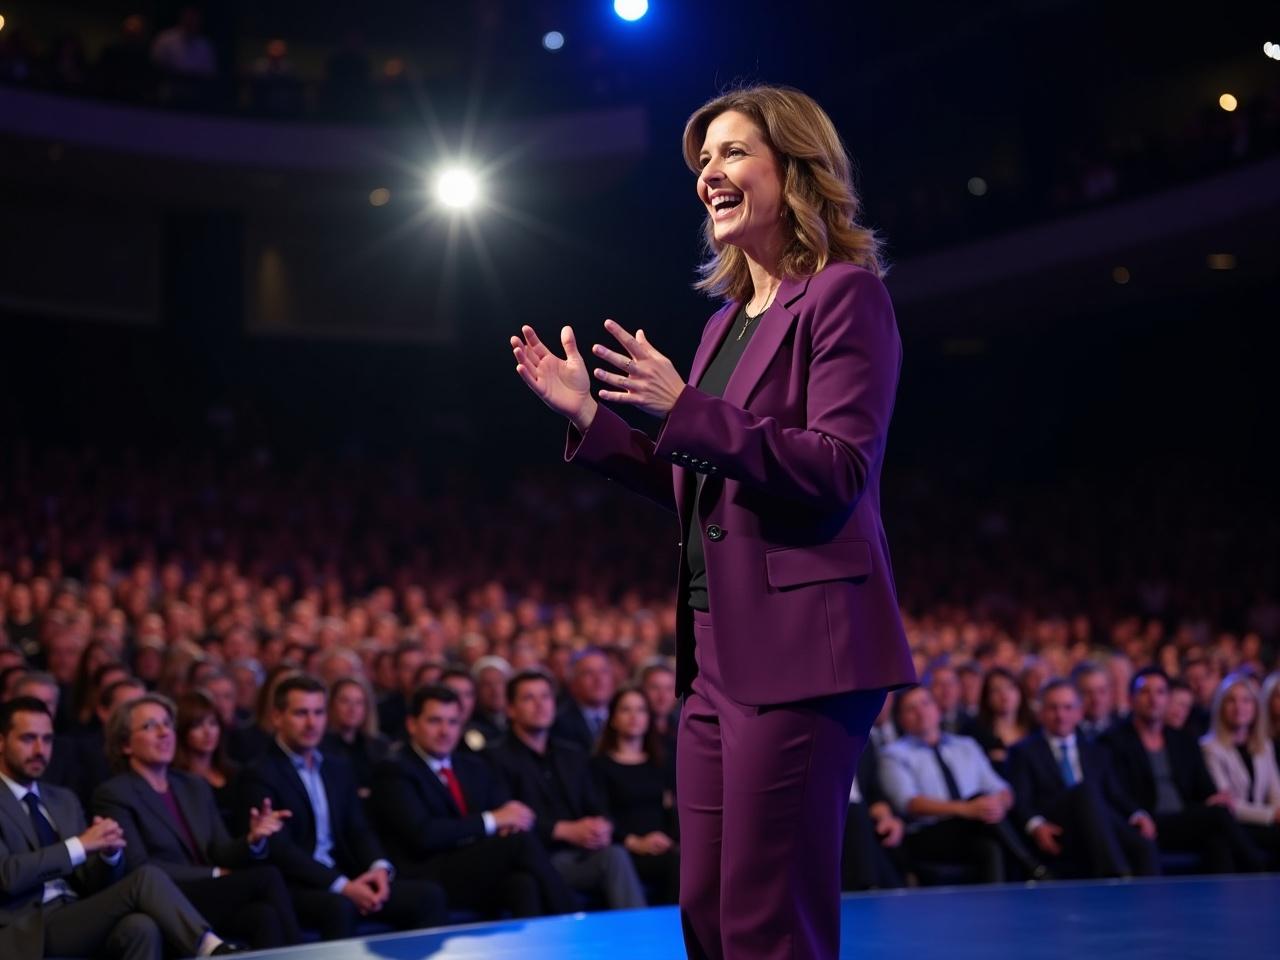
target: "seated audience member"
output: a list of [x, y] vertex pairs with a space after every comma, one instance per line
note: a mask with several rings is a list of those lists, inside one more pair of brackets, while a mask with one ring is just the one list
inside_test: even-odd
[[1046, 879], [1049, 871], [1026, 848], [1008, 817], [1013, 801], [1010, 787], [995, 771], [979, 744], [970, 737], [942, 733], [938, 708], [927, 688], [915, 687], [895, 695], [894, 724], [903, 734], [881, 752], [880, 779], [893, 807], [907, 822], [905, 849], [911, 860], [962, 862], [976, 866], [983, 881], [1001, 882], [1006, 878], [1005, 857], [1016, 861], [1031, 879]]
[[87, 808], [91, 806], [93, 790], [112, 775], [106, 749], [105, 728], [114, 710], [122, 704], [145, 695], [147, 691], [144, 684], [137, 679], [129, 678], [111, 683], [101, 691], [96, 714], [101, 723], [90, 733], [84, 734], [76, 738], [76, 757], [81, 769], [80, 778], [82, 803]]
[[551, 853], [551, 860], [572, 889], [601, 896], [609, 909], [645, 907], [643, 891], [629, 853], [613, 841], [614, 826], [603, 814], [603, 807], [590, 772], [587, 754], [574, 744], [549, 736], [555, 715], [555, 695], [551, 678], [540, 671], [530, 670], [515, 674], [507, 684], [509, 734], [486, 753], [503, 778], [512, 796], [534, 810], [538, 834]]
[[940, 711], [942, 731], [953, 734], [965, 732], [970, 719], [964, 712], [961, 705], [961, 687], [959, 677], [955, 669], [947, 663], [939, 663], [930, 670], [924, 682], [929, 688]]
[[1232, 872], [1257, 868], [1260, 859], [1231, 813], [1232, 797], [1216, 787], [1206, 767], [1198, 743], [1186, 734], [1165, 728], [1163, 720], [1168, 698], [1168, 678], [1158, 667], [1147, 667], [1134, 674], [1130, 687], [1131, 715], [1111, 728], [1103, 739], [1121, 787], [1145, 810], [1152, 814], [1157, 830], [1156, 840], [1161, 849], [1198, 852], [1209, 872]]
[[60, 701], [65, 716], [61, 719], [65, 732], [78, 736], [101, 731], [102, 721], [96, 712], [102, 690], [107, 686], [130, 675], [127, 667], [119, 661], [110, 647], [102, 641], [93, 641], [86, 645], [79, 657], [75, 680], [72, 686], [70, 702]]
[[1182, 679], [1191, 693], [1192, 703], [1183, 729], [1194, 738], [1199, 739], [1209, 731], [1213, 704], [1222, 676], [1215, 660], [1200, 650], [1186, 658], [1182, 670]]
[[441, 924], [445, 918], [444, 895], [437, 885], [418, 879], [392, 879], [392, 869], [365, 817], [352, 772], [340, 757], [325, 757], [318, 748], [326, 727], [327, 697], [321, 682], [302, 674], [284, 677], [273, 692], [273, 724], [277, 736], [265, 753], [246, 768], [242, 780], [242, 805], [263, 809], [268, 799], [276, 810], [288, 809], [292, 815], [270, 842], [270, 860], [282, 871], [302, 925], [316, 929], [325, 941], [352, 936], [360, 917], [370, 917], [402, 931]]
[[645, 665], [639, 673], [639, 687], [649, 701], [653, 714], [653, 725], [668, 750], [668, 755], [674, 758], [681, 704], [676, 693], [675, 671], [666, 660], [655, 660]]
[[843, 839], [842, 866], [842, 890], [851, 891], [897, 888], [903, 885], [899, 861], [900, 850], [905, 834], [905, 823], [894, 812], [883, 790], [879, 775], [879, 751], [869, 739], [862, 754], [850, 794], [848, 812]]
[[867, 741], [881, 751], [900, 736], [899, 732], [894, 723], [894, 708], [896, 701], [894, 697], [886, 697], [884, 705], [874, 721]]
[[652, 712], [647, 697], [637, 688], [624, 688], [614, 695], [608, 707], [608, 716], [596, 754], [590, 760], [607, 814], [614, 824], [613, 839], [630, 853], [637, 873], [651, 895], [647, 898], [651, 904], [673, 904], [679, 901], [679, 859], [674, 816], [674, 771], [664, 745], [652, 723]]
[[576, 655], [570, 663], [568, 679], [569, 698], [559, 709], [551, 732], [553, 736], [576, 744], [589, 754], [595, 750], [608, 718], [610, 700], [614, 693], [615, 682], [613, 670], [605, 653], [597, 648], [587, 648]]
[[377, 714], [373, 708], [372, 693], [363, 678], [349, 677], [336, 681], [329, 694], [329, 730], [321, 744], [322, 751], [328, 756], [342, 756], [348, 763], [355, 777], [358, 795], [364, 800], [369, 797], [372, 784], [374, 767], [387, 757], [390, 743], [377, 729]]
[[410, 702], [416, 689], [415, 678], [427, 660], [427, 655], [421, 644], [415, 641], [403, 641], [395, 649], [392, 662], [397, 686], [378, 706], [378, 722], [381, 733], [394, 742], [404, 742], [406, 735], [405, 724]]
[[1111, 675], [1103, 666], [1091, 661], [1083, 661], [1072, 670], [1071, 678], [1080, 696], [1082, 707], [1082, 717], [1077, 731], [1089, 740], [1097, 740], [1119, 719], [1115, 706], [1115, 694]]
[[958, 664], [955, 668], [961, 691], [959, 709], [968, 720], [976, 716], [981, 700], [981, 692], [983, 681], [983, 673], [981, 668], [975, 661], [967, 660]]
[[457, 748], [462, 734], [461, 707], [456, 694], [446, 686], [426, 686], [415, 693], [407, 723], [408, 741], [376, 769], [371, 810], [400, 876], [426, 878], [443, 886], [449, 905], [478, 910], [493, 917], [508, 909], [515, 918], [574, 911], [576, 904], [536, 834], [530, 832], [535, 818], [529, 806], [510, 799], [505, 786], [483, 758]]
[[221, 714], [211, 697], [201, 690], [187, 692], [178, 698], [177, 703], [175, 769], [202, 780], [210, 786], [216, 807], [225, 826], [229, 828], [235, 823], [240, 768], [228, 758], [226, 748], [226, 731]]
[[513, 673], [509, 663], [500, 656], [487, 655], [479, 657], [472, 667], [472, 675], [476, 683], [476, 706], [471, 717], [471, 726], [481, 732], [489, 745], [493, 745], [503, 737], [507, 730], [507, 685]]
[[237, 707], [238, 693], [237, 685], [230, 672], [222, 668], [216, 667], [212, 669], [206, 669], [197, 687], [209, 696], [215, 707], [224, 732], [232, 730], [248, 720], [248, 715], [241, 716]]
[[992, 667], [984, 680], [978, 715], [963, 732], [974, 739], [983, 747], [997, 772], [1007, 776], [1006, 762], [1009, 749], [1029, 734], [1034, 725], [1033, 716], [1016, 678], [1010, 671], [1000, 667]]
[[1045, 685], [1040, 696], [1040, 728], [1012, 747], [1008, 767], [1015, 800], [1014, 815], [1058, 874], [1100, 877], [1150, 875], [1159, 872], [1158, 852], [1154, 844], [1156, 829], [1152, 818], [1119, 788], [1104, 748], [1076, 734], [1081, 714], [1079, 695], [1068, 680], [1054, 680]]
[[1234, 814], [1256, 847], [1265, 852], [1273, 869], [1280, 858], [1280, 777], [1271, 743], [1268, 739], [1259, 694], [1252, 679], [1240, 674], [1231, 674], [1222, 681], [1212, 705], [1209, 731], [1200, 741], [1207, 768], [1218, 790], [1232, 796]]
[[166, 945], [183, 957], [235, 952], [236, 947], [223, 941], [161, 869], [147, 865], [124, 876], [124, 831], [113, 819], [98, 817], [88, 826], [81, 806], [72, 791], [40, 781], [53, 745], [53, 720], [42, 700], [22, 696], [0, 706], [0, 811], [0, 924], [0, 955], [15, 960], [35, 960], [39, 957], [112, 955], [132, 960], [161, 960]]
[[1264, 723], [1264, 733], [1271, 741], [1272, 749], [1278, 765], [1280, 767], [1280, 670], [1267, 676], [1263, 684], [1260, 699], [1261, 713]]
[[265, 753], [273, 742], [275, 735], [272, 724], [274, 712], [273, 699], [275, 690], [284, 680], [300, 675], [300, 670], [289, 664], [279, 664], [268, 671], [258, 692], [254, 723], [231, 730], [227, 739], [228, 755], [238, 764], [245, 765]]
[[300, 937], [293, 909], [279, 871], [266, 863], [268, 837], [278, 831], [289, 811], [273, 811], [268, 804], [250, 811], [246, 837], [233, 840], [218, 812], [211, 787], [203, 779], [171, 768], [176, 748], [176, 706], [167, 698], [154, 693], [125, 703], [111, 715], [107, 732], [107, 747], [113, 768], [122, 771], [96, 788], [93, 811], [118, 823], [125, 837], [125, 866], [128, 871], [150, 863], [170, 876], [181, 892], [217, 927], [246, 942], [252, 949], [266, 949], [298, 942]]
[[[78, 742], [70, 735], [55, 733], [52, 753], [46, 757], [46, 766], [41, 778], [44, 783], [64, 787], [73, 791], [79, 796], [92, 793], [92, 788], [86, 790], [83, 783], [83, 767], [79, 760]], [[33, 697], [44, 703], [53, 717], [57, 717], [61, 688], [52, 674], [41, 672], [25, 672], [14, 685], [12, 700], [21, 697]]]
[[1168, 728], [1186, 732], [1197, 739], [1204, 735], [1205, 729], [1198, 729], [1199, 725], [1191, 720], [1195, 702], [1191, 688], [1183, 680], [1172, 678], [1169, 685], [1169, 700], [1165, 717], [1165, 724]]
[[458, 696], [461, 715], [462, 735], [457, 748], [475, 753], [481, 753], [489, 743], [483, 731], [472, 723], [476, 702], [476, 684], [468, 668], [456, 666], [445, 670], [441, 675], [439, 683], [452, 690]]

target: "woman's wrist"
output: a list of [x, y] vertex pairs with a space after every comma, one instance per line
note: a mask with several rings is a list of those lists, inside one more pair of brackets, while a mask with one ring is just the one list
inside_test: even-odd
[[580, 433], [585, 434], [590, 427], [598, 410], [598, 402], [592, 397], [588, 396], [587, 401], [580, 410], [569, 418], [575, 429]]

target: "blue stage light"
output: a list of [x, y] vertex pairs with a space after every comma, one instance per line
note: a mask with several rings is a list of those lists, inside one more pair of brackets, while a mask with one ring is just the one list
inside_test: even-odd
[[643, 17], [648, 11], [648, 0], [614, 0], [614, 11], [622, 19], [628, 21], [636, 21]]
[[542, 44], [545, 49], [550, 52], [557, 52], [564, 46], [565, 40], [563, 34], [558, 31], [552, 30], [543, 35]]

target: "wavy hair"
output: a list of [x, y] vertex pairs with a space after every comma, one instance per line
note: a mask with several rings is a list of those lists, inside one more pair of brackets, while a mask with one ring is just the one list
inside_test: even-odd
[[1267, 737], [1269, 724], [1265, 715], [1267, 708], [1254, 681], [1245, 674], [1237, 672], [1229, 675], [1220, 682], [1215, 692], [1210, 709], [1210, 727], [1205, 739], [1215, 739], [1228, 746], [1233, 745], [1233, 734], [1223, 718], [1223, 710], [1227, 696], [1235, 687], [1243, 687], [1254, 702], [1255, 716], [1247, 735], [1246, 743], [1250, 753], [1255, 755], [1271, 748]]
[[[830, 262], [850, 262], [883, 278], [888, 268], [882, 257], [882, 243], [875, 231], [858, 223], [862, 205], [854, 185], [851, 159], [831, 119], [811, 97], [790, 87], [756, 85], [726, 92], [698, 108], [688, 119], [683, 136], [683, 157], [692, 171], [700, 173], [699, 158], [708, 127], [717, 116], [732, 110], [746, 115], [759, 128], [778, 161], [782, 182], [783, 218], [792, 233], [778, 264], [782, 274], [793, 279], [816, 274]], [[753, 293], [746, 257], [739, 248], [715, 241], [713, 220], [708, 216], [703, 230], [707, 259], [697, 268], [702, 278], [693, 287], [708, 294], [742, 302]]]

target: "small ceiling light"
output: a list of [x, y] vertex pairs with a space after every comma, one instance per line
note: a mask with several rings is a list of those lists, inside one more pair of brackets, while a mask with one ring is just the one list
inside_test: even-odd
[[987, 193], [988, 187], [987, 182], [982, 177], [973, 177], [968, 180], [967, 185], [968, 192], [975, 197], [979, 197], [983, 196]]
[[1130, 279], [1130, 272], [1126, 267], [1118, 266], [1112, 270], [1112, 278], [1115, 283], [1119, 285], [1124, 285], [1128, 283]]
[[558, 52], [564, 45], [565, 39], [562, 33], [553, 29], [542, 36], [542, 46], [549, 52]]
[[1217, 271], [1227, 271], [1236, 269], [1237, 261], [1235, 255], [1230, 253], [1213, 253], [1208, 255], [1207, 262], [1209, 269]]
[[1225, 93], [1220, 96], [1218, 103], [1224, 111], [1231, 112], [1236, 111], [1238, 104], [1237, 98], [1233, 95], [1229, 93]]
[[379, 187], [371, 191], [369, 195], [369, 202], [372, 206], [379, 207], [386, 205], [389, 201], [391, 197], [390, 190], [384, 187]]
[[1264, 54], [1268, 57], [1275, 60], [1280, 60], [1280, 44], [1275, 43], [1268, 41], [1263, 45]]

